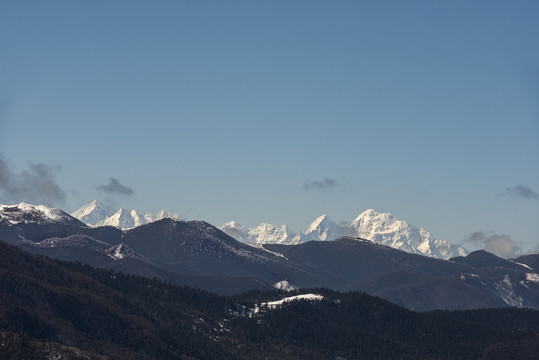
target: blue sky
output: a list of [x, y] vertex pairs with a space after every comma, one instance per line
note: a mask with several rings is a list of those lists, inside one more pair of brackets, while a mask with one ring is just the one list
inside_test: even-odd
[[[474, 249], [485, 244], [464, 241], [473, 233], [505, 235], [522, 251], [538, 250], [539, 229], [539, 49], [537, 45], [539, 2], [466, 1], [444, 2], [422, 1], [237, 1], [221, 2], [189, 1], [27, 1], [0, 4], [0, 152], [4, 177], [12, 177], [11, 185], [0, 184], [0, 202], [42, 202], [71, 211], [94, 199], [149, 213], [165, 208], [187, 219], [203, 219], [217, 225], [233, 219], [249, 227], [264, 222], [287, 224], [298, 231], [324, 212], [336, 221], [349, 221], [367, 208], [391, 212], [401, 219], [423, 227], [442, 239]], [[23, 184], [32, 185], [39, 178], [42, 194], [24, 190]], [[112, 179], [133, 193], [106, 189]]]

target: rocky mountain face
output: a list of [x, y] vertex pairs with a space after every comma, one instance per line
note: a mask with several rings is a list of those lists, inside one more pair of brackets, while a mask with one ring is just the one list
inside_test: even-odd
[[323, 241], [334, 240], [343, 236], [355, 237], [369, 240], [375, 243], [384, 245], [410, 253], [445, 259], [468, 254], [467, 250], [460, 246], [456, 246], [437, 238], [429, 232], [422, 228], [413, 226], [397, 218], [389, 213], [379, 213], [369, 208], [349, 223], [337, 224], [326, 215], [322, 215], [316, 219], [300, 233], [296, 234], [284, 225], [274, 225], [263, 223], [257, 227], [253, 228], [244, 227], [233, 221], [221, 226], [221, 230], [240, 241], [258, 244], [299, 244], [309, 241]]
[[[60, 210], [21, 204], [0, 207], [0, 240], [16, 245], [28, 251], [59, 259], [86, 263], [98, 267], [167, 280], [177, 284], [193, 286], [222, 294], [233, 294], [255, 289], [285, 288], [289, 289], [322, 287], [342, 291], [360, 290], [414, 310], [451, 309], [467, 309], [491, 307], [527, 307], [539, 309], [539, 275], [536, 267], [538, 255], [530, 255], [508, 261], [485, 252], [476, 252], [446, 260], [409, 253], [368, 240], [355, 237], [342, 237], [336, 240], [308, 241], [295, 245], [273, 244], [251, 244], [239, 242], [219, 229], [203, 221], [184, 221], [165, 219], [125, 230], [112, 227], [90, 227], [71, 217]], [[307, 229], [309, 233], [328, 238], [331, 231], [319, 231], [327, 228], [328, 217], [321, 217], [315, 226]], [[402, 224], [392, 224], [392, 229], [402, 230]], [[366, 228], [376, 233], [379, 228]]]

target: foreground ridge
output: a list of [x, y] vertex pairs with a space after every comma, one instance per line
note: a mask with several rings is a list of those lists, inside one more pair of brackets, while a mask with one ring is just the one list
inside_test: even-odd
[[527, 309], [500, 309], [447, 312], [416, 313], [360, 292], [340, 293], [325, 289], [297, 291], [287, 293], [272, 291], [254, 291], [230, 297], [224, 297], [186, 287], [179, 287], [156, 280], [98, 269], [77, 263], [58, 262], [35, 256], [0, 241], [0, 277], [2, 310], [0, 314], [0, 357], [4, 359], [33, 358], [109, 359], [114, 358], [137, 359], [321, 359], [333, 358], [422, 359], [490, 359], [509, 356], [523, 360], [535, 359], [539, 348], [539, 312]]

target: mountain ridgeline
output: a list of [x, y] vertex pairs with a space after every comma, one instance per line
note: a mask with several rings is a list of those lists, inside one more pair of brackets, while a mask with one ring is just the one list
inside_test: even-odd
[[316, 219], [300, 233], [295, 233], [285, 225], [276, 225], [263, 223], [253, 228], [244, 227], [234, 221], [229, 222], [221, 226], [221, 230], [241, 241], [256, 244], [276, 244], [295, 245], [310, 241], [330, 241], [345, 236], [366, 239], [378, 244], [389, 246], [410, 253], [445, 259], [449, 259], [455, 256], [462, 256], [468, 254], [467, 250], [460, 246], [456, 246], [437, 238], [425, 229], [413, 226], [397, 218], [389, 213], [380, 213], [370, 209], [362, 213], [349, 223], [337, 224], [326, 215], [322, 215]]
[[441, 311], [417, 313], [361, 292], [340, 293], [325, 289], [312, 289], [287, 293], [275, 291], [254, 291], [231, 297], [225, 297], [187, 287], [182, 287], [152, 279], [94, 268], [80, 263], [62, 262], [32, 255], [12, 245], [0, 241], [0, 358], [5, 359], [224, 359], [424, 359], [535, 359], [539, 349], [539, 312], [531, 309], [502, 308], [466, 311]]
[[[326, 215], [322, 215], [316, 219], [300, 233], [293, 232], [288, 226], [263, 223], [253, 228], [247, 228], [234, 221], [228, 222], [219, 228], [237, 240], [257, 245], [274, 243], [292, 245], [298, 244], [309, 241], [328, 241], [337, 239], [343, 236], [357, 237], [365, 239], [411, 253], [446, 259], [456, 256], [462, 256], [468, 254], [467, 250], [462, 247], [453, 245], [436, 237], [422, 228], [413, 226], [397, 218], [389, 213], [380, 213], [370, 209], [362, 213], [349, 223], [337, 224]], [[90, 226], [113, 226], [123, 229], [128, 229], [165, 218], [178, 219], [178, 215], [162, 210], [156, 214], [150, 214], [142, 215], [135, 210], [120, 209], [115, 210], [97, 201], [83, 206], [71, 215]]]
[[72, 214], [71, 215], [88, 225], [93, 226], [112, 226], [124, 229], [131, 228], [166, 218], [179, 219], [178, 215], [169, 212], [164, 209], [155, 214], [147, 214], [143, 215], [135, 210], [121, 209], [116, 210], [109, 206], [103, 204], [96, 200], [83, 206]]
[[3, 206], [0, 212], [0, 240], [16, 245], [30, 252], [66, 261], [76, 261], [100, 268], [165, 280], [175, 284], [191, 286], [225, 295], [232, 295], [251, 290], [269, 290], [275, 287], [304, 288], [321, 287], [341, 291], [363, 291], [413, 310], [424, 311], [439, 309], [469, 309], [502, 307], [539, 308], [539, 270], [535, 267], [537, 254], [508, 261], [489, 254], [490, 260], [482, 260], [486, 255], [478, 251], [449, 261], [405, 252], [360, 238], [345, 237], [332, 241], [309, 241], [295, 245], [267, 244], [258, 245], [239, 242], [219, 229], [203, 221], [181, 221], [167, 218], [126, 230], [111, 226], [91, 227], [57, 209], [20, 204], [11, 206]]

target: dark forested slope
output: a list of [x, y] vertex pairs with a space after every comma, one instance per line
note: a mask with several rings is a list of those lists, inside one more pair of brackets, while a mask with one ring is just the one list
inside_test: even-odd
[[295, 294], [254, 291], [233, 297], [222, 297], [204, 291], [172, 285], [156, 280], [99, 269], [77, 263], [65, 263], [29, 254], [13, 246], [0, 242], [0, 359], [47, 359], [52, 357], [70, 359], [242, 359], [332, 359], [339, 356], [345, 359], [490, 359], [497, 358], [534, 359], [539, 350], [539, 312], [525, 309], [499, 309], [452, 312], [415, 313], [372, 296], [356, 292], [342, 293], [321, 289], [310, 291], [325, 297], [320, 301], [295, 301], [272, 310], [259, 304]]

